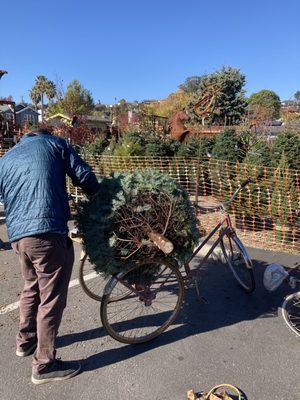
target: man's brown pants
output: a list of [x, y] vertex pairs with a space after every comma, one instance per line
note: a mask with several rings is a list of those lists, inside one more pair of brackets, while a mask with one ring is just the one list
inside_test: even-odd
[[20, 299], [20, 321], [19, 332], [17, 336], [17, 346], [21, 347], [37, 340], [38, 342], [36, 351], [33, 358], [33, 372], [42, 372], [45, 367], [55, 359], [55, 339], [57, 335], [63, 312], [66, 305], [68, 286], [70, 280], [74, 259], [74, 251], [72, 241], [65, 235], [50, 233], [23, 238], [13, 243], [12, 246], [16, 253], [18, 254], [22, 273], [25, 283]]

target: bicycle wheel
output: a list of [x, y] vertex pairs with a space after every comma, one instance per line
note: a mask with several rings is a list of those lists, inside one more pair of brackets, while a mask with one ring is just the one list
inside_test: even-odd
[[84, 254], [83, 258], [80, 260], [79, 273], [79, 281], [82, 288], [87, 295], [91, 298], [97, 301], [101, 301], [103, 292], [108, 279], [106, 279], [95, 271], [92, 265], [87, 258], [87, 254]]
[[236, 235], [225, 234], [221, 241], [221, 246], [225, 259], [233, 274], [233, 275], [242, 289], [248, 293], [254, 292], [255, 287], [255, 282], [254, 275], [252, 267], [252, 262], [248, 255], [244, 246]]
[[[99, 273], [95, 272], [93, 265], [89, 261], [86, 254], [80, 259], [79, 274], [79, 281], [82, 288], [87, 295], [94, 300], [98, 301], [102, 301], [102, 295], [105, 287], [107, 283], [111, 277], [105, 277]], [[127, 296], [131, 292], [124, 287], [120, 287], [115, 291], [113, 299], [112, 297], [110, 301], [114, 301]]]
[[288, 296], [287, 296], [283, 303], [282, 308], [282, 315], [288, 327], [298, 336], [300, 336], [300, 292], [297, 292]]
[[[101, 304], [101, 318], [103, 326], [111, 337], [123, 343], [130, 344], [134, 344], [146, 342], [152, 340], [168, 328], [178, 315], [183, 301], [184, 291], [184, 285], [183, 280], [177, 265], [174, 261], [164, 260], [151, 260], [125, 273], [121, 273], [111, 279], [106, 286], [104, 295]], [[119, 286], [129, 288], [131, 293], [126, 297], [117, 301], [112, 301]], [[145, 278], [145, 269], [150, 272]]]

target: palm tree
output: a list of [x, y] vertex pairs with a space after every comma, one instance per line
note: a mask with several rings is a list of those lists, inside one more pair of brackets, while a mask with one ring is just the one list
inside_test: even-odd
[[29, 95], [31, 99], [35, 106], [36, 108], [39, 103], [41, 103], [41, 114], [42, 122], [44, 119], [44, 98], [47, 97], [50, 102], [52, 101], [56, 94], [56, 87], [54, 83], [50, 80], [48, 80], [45, 76], [41, 75], [36, 77], [35, 84], [29, 92]]

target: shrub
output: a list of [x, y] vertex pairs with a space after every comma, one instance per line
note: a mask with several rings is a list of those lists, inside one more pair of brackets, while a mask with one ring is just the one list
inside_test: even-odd
[[145, 146], [150, 137], [151, 137], [154, 135], [150, 132], [142, 132], [135, 130], [131, 130], [133, 131], [128, 131], [128, 132], [123, 134], [121, 138], [121, 141], [132, 142], [136, 143], [142, 146]]
[[226, 129], [217, 136], [212, 152], [212, 157], [219, 160], [223, 160], [227, 161], [232, 162], [242, 161], [245, 155], [245, 150], [239, 137], [236, 133], [234, 129]]
[[272, 153], [272, 157], [273, 161], [272, 163], [274, 167], [278, 167], [283, 153], [285, 154], [285, 157], [288, 167], [292, 169], [300, 169], [300, 134], [295, 132], [281, 132], [275, 139], [273, 143]]
[[113, 156], [125, 157], [140, 156], [144, 155], [144, 148], [137, 142], [130, 141], [126, 140], [121, 140], [116, 146], [113, 152]]
[[272, 158], [270, 146], [266, 141], [260, 138], [254, 138], [250, 144], [249, 147], [247, 154], [243, 161], [244, 164], [248, 164], [252, 166], [255, 165], [255, 166], [264, 167], [271, 167], [272, 163]]
[[145, 155], [145, 144], [144, 139], [140, 136], [138, 132], [132, 132], [122, 136], [118, 143], [114, 138], [110, 140], [108, 145], [103, 153], [105, 155], [110, 155], [122, 157], [141, 156]]
[[297, 198], [297, 194], [294, 181], [292, 176], [289, 170], [289, 165], [288, 160], [284, 153], [283, 153], [280, 160], [279, 165], [275, 172], [273, 182], [274, 189], [272, 194], [271, 203], [271, 207], [272, 215], [275, 221], [279, 225], [286, 225], [293, 224], [297, 219], [297, 214], [299, 207], [299, 203]]
[[213, 147], [215, 143], [215, 138], [198, 137], [194, 136], [188, 141], [188, 142], [181, 145], [178, 150], [176, 155], [179, 157], [187, 157], [185, 158], [194, 157], [198, 157], [200, 147], [201, 155], [202, 158], [206, 158], [210, 155], [211, 155]]
[[92, 156], [102, 154], [107, 147], [108, 147], [109, 143], [108, 139], [98, 137], [93, 141], [84, 146], [84, 149], [85, 153], [92, 155]]
[[178, 149], [180, 145], [181, 144], [172, 139], [163, 140], [162, 138], [153, 137], [147, 142], [145, 150], [147, 156], [157, 156], [168, 157], [172, 157], [176, 154]]

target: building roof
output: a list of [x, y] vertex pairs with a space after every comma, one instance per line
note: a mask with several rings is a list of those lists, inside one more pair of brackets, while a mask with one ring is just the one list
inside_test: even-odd
[[58, 114], [55, 114], [46, 118], [46, 120], [60, 119], [64, 119], [70, 121], [71, 123], [72, 119], [71, 117], [70, 119], [70, 117], [66, 115], [61, 113], [56, 113]]
[[16, 105], [15, 108], [15, 112], [17, 112], [27, 107], [27, 104], [21, 103], [20, 103]]
[[8, 105], [0, 105], [0, 112], [6, 112], [8, 111], [13, 112], [12, 108]]
[[16, 114], [18, 114], [27, 110], [31, 110], [37, 114], [38, 114], [38, 111], [29, 106], [25, 106], [27, 107], [22, 108], [18, 111], [16, 111]]

